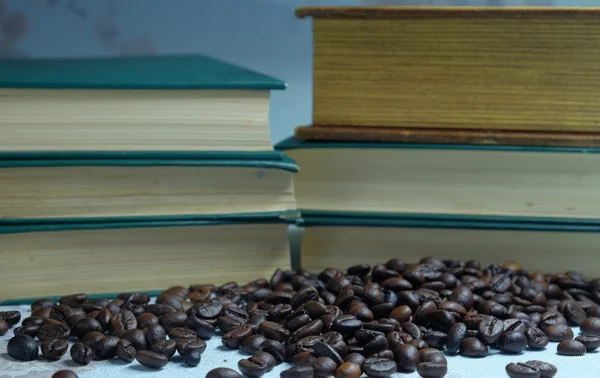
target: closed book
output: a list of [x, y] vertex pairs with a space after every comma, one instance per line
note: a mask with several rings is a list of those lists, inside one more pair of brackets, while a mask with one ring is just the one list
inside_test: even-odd
[[273, 159], [251, 159], [253, 153], [239, 153], [236, 159], [215, 159], [209, 154], [203, 158], [175, 159], [169, 155], [153, 159], [58, 159], [52, 153], [45, 159], [0, 159], [0, 224], [68, 222], [129, 221], [167, 219], [171, 220], [251, 218], [263, 214], [294, 212], [296, 208], [293, 186], [293, 175], [299, 169], [295, 163], [281, 153], [273, 152]]
[[302, 167], [294, 179], [297, 208], [303, 213], [310, 211], [347, 212], [401, 217], [469, 219], [516, 220], [522, 221], [600, 223], [600, 191], [600, 149], [432, 144], [333, 142], [302, 141], [294, 138], [290, 138], [276, 145]]
[[600, 225], [512, 222], [483, 222], [479, 220], [418, 219], [344, 216], [344, 214], [330, 214], [323, 212], [304, 215], [299, 224], [303, 229], [301, 248], [301, 267], [311, 272], [318, 273], [327, 268], [335, 268], [343, 271], [350, 266], [361, 264], [381, 264], [393, 258], [399, 258], [410, 264], [418, 263], [422, 258], [430, 256], [445, 260], [480, 261], [483, 267], [493, 264], [503, 264], [510, 261], [517, 261], [529, 272], [555, 273], [578, 272], [590, 280], [599, 277], [596, 264], [600, 264], [600, 256], [597, 252], [597, 246], [600, 241]]
[[32, 298], [70, 294], [74, 290], [94, 294], [163, 290], [167, 287], [181, 285], [185, 287], [202, 283], [221, 284], [233, 281], [245, 284], [258, 278], [269, 279], [275, 269], [289, 269], [290, 261], [286, 223], [275, 217], [255, 221], [230, 221], [222, 220], [200, 221], [108, 222], [58, 224], [10, 225], [0, 226], [0, 258], [3, 262], [0, 266], [0, 301], [22, 298]]
[[21, 154], [52, 151], [57, 152], [103, 152], [110, 153], [126, 151], [152, 152], [157, 151], [271, 151], [268, 116], [270, 91], [284, 89], [286, 85], [284, 81], [205, 55], [182, 55], [155, 56], [19, 59], [0, 61], [0, 151]]
[[600, 98], [596, 92], [600, 82], [600, 63], [596, 55], [600, 37], [600, 12], [597, 8], [541, 7], [301, 7], [295, 12], [299, 18], [312, 18], [313, 44], [313, 125], [340, 126], [490, 130], [522, 130], [568, 132], [600, 132]]

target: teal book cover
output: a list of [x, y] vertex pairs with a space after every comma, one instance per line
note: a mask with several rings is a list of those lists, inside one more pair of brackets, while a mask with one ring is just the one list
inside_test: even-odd
[[0, 88], [72, 89], [124, 89], [147, 90], [234, 89], [253, 89], [272, 90], [285, 89], [285, 82], [267, 75], [205, 55], [185, 55], [160, 55], [70, 58], [20, 59], [0, 60]]

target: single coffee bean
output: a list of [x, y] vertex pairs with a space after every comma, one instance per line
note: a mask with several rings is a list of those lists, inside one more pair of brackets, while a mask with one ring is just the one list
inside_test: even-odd
[[362, 354], [358, 353], [350, 353], [344, 357], [344, 361], [347, 362], [352, 362], [357, 364], [360, 366], [361, 366], [365, 359], [365, 358]]
[[53, 340], [49, 340], [45, 341], [40, 344], [40, 348], [42, 352], [42, 354], [46, 359], [55, 361], [60, 359], [67, 351], [69, 346], [67, 341], [63, 339], [57, 339]]
[[269, 354], [263, 352], [259, 352], [246, 359], [243, 359], [238, 362], [238, 367], [241, 372], [245, 375], [252, 378], [256, 378], [262, 376], [272, 369], [275, 364], [275, 359], [271, 356], [274, 362], [271, 362], [267, 356], [265, 356]]
[[536, 366], [525, 363], [509, 363], [505, 368], [506, 372], [510, 378], [541, 378], [541, 371]]
[[116, 356], [116, 351], [117, 345], [120, 340], [120, 338], [116, 336], [105, 336], [94, 343], [92, 348], [95, 355], [99, 359], [110, 359]]
[[337, 369], [337, 365], [331, 358], [327, 357], [319, 357], [315, 359], [313, 366], [314, 376], [317, 378], [327, 377], [333, 375], [336, 369]]
[[459, 350], [461, 355], [465, 356], [474, 357], [484, 357], [488, 355], [488, 347], [478, 339], [474, 337], [469, 337], [462, 340]]
[[103, 333], [99, 332], [90, 332], [81, 339], [80, 341], [89, 346], [93, 348], [94, 343], [106, 336]]
[[35, 338], [40, 327], [41, 326], [35, 325], [31, 325], [29, 326], [20, 326], [14, 329], [13, 331], [14, 335], [18, 335], [25, 334]]
[[361, 366], [359, 364], [352, 362], [345, 362], [339, 366], [335, 372], [335, 378], [361, 378], [362, 374]]
[[36, 359], [39, 353], [38, 346], [36, 342], [31, 336], [24, 334], [21, 335], [13, 336], [9, 341], [7, 345], [7, 352], [9, 356], [15, 359], [22, 361], [31, 361]]
[[551, 378], [555, 376], [557, 372], [557, 368], [556, 366], [546, 362], [537, 360], [531, 360], [526, 362], [527, 365], [533, 366], [539, 369], [541, 373], [540, 378]]
[[431, 362], [422, 362], [417, 365], [417, 373], [423, 378], [440, 378], [444, 377], [447, 373], [447, 363]]
[[242, 378], [242, 377], [239, 373], [232, 369], [226, 368], [216, 368], [211, 370], [207, 373], [206, 378]]
[[253, 354], [257, 352], [261, 351], [261, 344], [268, 339], [262, 335], [258, 334], [257, 335], [253, 335], [249, 336], [245, 339], [243, 341], [241, 345], [241, 349], [245, 352], [249, 354]]
[[265, 321], [260, 324], [258, 328], [258, 332], [268, 338], [279, 341], [284, 341], [290, 336], [290, 332], [281, 325], [277, 323], [269, 321]]
[[197, 335], [193, 330], [183, 327], [174, 327], [176, 328], [171, 328], [168, 332], [169, 339], [170, 338], [175, 340], [184, 339], [197, 339]]
[[53, 378], [78, 378], [78, 376], [74, 371], [66, 369], [61, 370], [57, 371], [50, 377]]
[[8, 324], [9, 328], [14, 326], [16, 324], [21, 320], [21, 313], [18, 311], [0, 311], [0, 319], [4, 320], [7, 324]]
[[118, 342], [116, 350], [116, 354], [118, 358], [125, 362], [132, 362], [135, 358], [136, 354], [136, 350], [131, 342], [125, 339], [122, 339]]
[[268, 353], [274, 357], [279, 363], [285, 361], [285, 346], [281, 343], [275, 340], [266, 339], [260, 346], [260, 350], [264, 352]]
[[314, 375], [314, 371], [312, 367], [305, 366], [303, 367], [296, 367], [290, 368], [281, 372], [280, 374], [280, 378], [312, 378]]
[[96, 319], [84, 317], [76, 322], [73, 326], [71, 331], [72, 335], [78, 338], [78, 339], [82, 339], [87, 333], [98, 331], [102, 331], [102, 325]]
[[573, 325], [577, 325], [581, 324], [586, 317], [586, 313], [583, 309], [580, 304], [575, 301], [569, 301], [565, 303], [562, 309], [563, 316], [565, 317], [568, 323]]
[[519, 353], [526, 349], [527, 345], [527, 339], [524, 333], [517, 331], [511, 331], [503, 333], [498, 343], [499, 346], [502, 351], [510, 353]]
[[199, 351], [195, 350], [189, 349], [184, 356], [184, 362], [187, 366], [194, 367], [198, 366], [201, 360], [201, 354]]
[[561, 355], [565, 355], [574, 356], [582, 355], [586, 353], [586, 349], [585, 345], [578, 341], [574, 340], [565, 340], [560, 342], [557, 346], [557, 353]]
[[600, 318], [596, 317], [588, 317], [590, 318], [585, 318], [580, 324], [580, 329], [583, 334], [586, 334], [600, 336]]
[[230, 349], [238, 349], [242, 344], [248, 337], [252, 336], [253, 331], [251, 326], [245, 325], [241, 325], [233, 328], [227, 332], [223, 335], [221, 341], [224, 346]]
[[461, 342], [466, 338], [467, 330], [467, 326], [463, 323], [454, 323], [448, 331], [446, 343], [446, 348], [449, 353], [454, 354], [458, 352]]
[[479, 339], [485, 344], [490, 345], [498, 341], [500, 338], [504, 330], [504, 325], [502, 321], [492, 316], [486, 316], [479, 322], [478, 329], [479, 333], [478, 334]]
[[71, 333], [71, 329], [67, 324], [51, 319], [47, 319], [42, 327], [41, 326], [37, 333], [38, 340], [43, 341], [57, 339], [68, 339]]
[[440, 350], [433, 348], [427, 348], [419, 351], [420, 357], [420, 361], [423, 362], [432, 362], [447, 363], [447, 361], [444, 355]]
[[574, 335], [571, 329], [567, 324], [554, 324], [543, 329], [544, 332], [547, 336], [550, 341], [559, 342], [565, 340], [569, 340], [573, 339]]
[[418, 350], [421, 350], [429, 347], [429, 346], [424, 340], [420, 339], [413, 339], [408, 342], [408, 344], [415, 346]]
[[4, 319], [0, 319], [0, 336], [2, 336], [6, 334], [9, 328], [10, 328], [8, 324]]
[[88, 365], [94, 357], [94, 350], [89, 346], [81, 342], [75, 342], [71, 347], [70, 351], [70, 355], [73, 361], [78, 364], [83, 365]]
[[330, 345], [323, 342], [318, 342], [313, 346], [314, 354], [318, 357], [326, 357], [330, 358], [335, 362], [336, 366], [340, 365], [344, 362], [343, 359], [335, 349]]
[[161, 342], [156, 343], [151, 347], [151, 351], [162, 354], [169, 360], [172, 358], [175, 353], [176, 349], [176, 344], [177, 344], [176, 340], [172, 339], [168, 339], [170, 340], [159, 341]]
[[532, 327], [527, 329], [525, 332], [525, 336], [527, 340], [527, 344], [530, 348], [535, 349], [541, 349], [545, 348], [548, 344], [549, 340], [545, 333], [537, 327]]
[[163, 354], [150, 351], [140, 351], [136, 353], [135, 359], [142, 365], [151, 369], [159, 369], [167, 365], [168, 361], [167, 357]]
[[396, 347], [393, 351], [394, 357], [394, 361], [396, 362], [397, 366], [400, 371], [411, 372], [415, 370], [417, 365], [420, 361], [420, 353], [418, 349], [414, 346], [409, 344], [403, 344]]
[[367, 358], [363, 363], [361, 367], [363, 372], [369, 377], [383, 378], [388, 377], [395, 373], [397, 370], [397, 366], [395, 362], [387, 359], [381, 358]]
[[142, 329], [154, 324], [159, 324], [159, 320], [158, 317], [151, 313], [147, 312], [140, 314], [136, 319], [138, 324], [138, 328]]
[[297, 366], [295, 367], [308, 366], [313, 366], [316, 359], [315, 355], [308, 351], [304, 352], [301, 352], [293, 356], [291, 360], [292, 365]]
[[588, 335], [584, 334], [576, 337], [575, 340], [578, 341], [583, 344], [586, 348], [587, 352], [590, 352], [595, 350], [599, 348], [600, 346], [600, 336], [592, 335]]

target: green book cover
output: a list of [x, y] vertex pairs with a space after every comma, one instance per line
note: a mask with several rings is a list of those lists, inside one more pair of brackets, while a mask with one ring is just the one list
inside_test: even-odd
[[117, 57], [61, 58], [37, 59], [22, 59], [0, 60], [0, 88], [72, 89], [111, 89], [162, 90], [213, 89], [255, 89], [270, 90], [285, 89], [286, 83], [280, 80], [258, 72], [205, 55], [169, 55]]

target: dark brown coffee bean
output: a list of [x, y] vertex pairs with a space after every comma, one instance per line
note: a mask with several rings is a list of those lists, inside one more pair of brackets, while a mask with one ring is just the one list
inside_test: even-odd
[[429, 362], [422, 362], [417, 365], [417, 371], [420, 376], [424, 378], [440, 378], [444, 377], [447, 373], [447, 363]]
[[239, 373], [232, 369], [226, 368], [216, 368], [211, 370], [207, 373], [206, 378], [242, 378], [242, 377]]
[[537, 360], [531, 360], [526, 362], [527, 365], [533, 366], [539, 369], [541, 374], [539, 378], [551, 378], [555, 376], [557, 372], [557, 368], [556, 366], [546, 362]]
[[580, 328], [581, 332], [585, 334], [592, 335], [600, 336], [600, 318], [596, 317], [588, 317], [590, 318], [585, 318], [580, 324]]
[[372, 339], [365, 344], [363, 348], [363, 354], [367, 356], [390, 348], [388, 341], [386, 337], [382, 335], [375, 335]]
[[154, 314], [147, 312], [140, 314], [136, 319], [138, 324], [138, 328], [142, 329], [154, 324], [159, 324], [159, 319]]
[[461, 342], [466, 338], [467, 330], [467, 326], [463, 323], [454, 323], [448, 331], [446, 343], [446, 348], [449, 353], [454, 354], [458, 352]]
[[197, 335], [194, 331], [184, 327], [176, 327], [168, 331], [168, 334], [169, 338], [177, 340], [182, 339], [197, 339]]
[[567, 322], [563, 315], [555, 311], [550, 311], [546, 312], [541, 315], [540, 324], [539, 324], [542, 329], [550, 326], [556, 324], [567, 324]]
[[50, 299], [44, 298], [42, 298], [35, 301], [31, 304], [31, 310], [35, 310], [39, 308], [52, 308], [56, 306], [56, 302]]
[[511, 363], [506, 366], [505, 370], [510, 378], [537, 378], [541, 377], [541, 371], [536, 366], [525, 363]]
[[226, 347], [232, 349], [238, 349], [244, 341], [247, 338], [252, 335], [252, 327], [245, 325], [240, 326], [233, 328], [222, 336], [222, 344]]
[[443, 349], [443, 346], [446, 344], [447, 340], [447, 336], [445, 333], [438, 331], [428, 331], [423, 335], [423, 339], [430, 347], [438, 349]]
[[159, 369], [167, 365], [168, 359], [163, 354], [150, 351], [140, 351], [136, 353], [135, 359], [142, 365], [151, 369]]
[[87, 345], [91, 347], [93, 347], [94, 343], [105, 336], [103, 333], [99, 332], [90, 332], [81, 339], [80, 341]]
[[398, 369], [402, 371], [408, 372], [415, 371], [416, 367], [420, 360], [420, 353], [418, 349], [414, 346], [409, 344], [402, 344], [393, 350], [394, 356], [394, 361], [396, 362]]
[[565, 324], [558, 323], [547, 327], [542, 330], [547, 336], [550, 341], [559, 342], [565, 340], [569, 340], [573, 339], [574, 335], [570, 327]]
[[67, 341], [63, 339], [57, 339], [53, 340], [49, 340], [45, 341], [40, 344], [40, 348], [42, 352], [42, 354], [46, 359], [55, 361], [60, 359], [67, 351], [69, 346]]
[[419, 350], [421, 350], [429, 347], [428, 345], [424, 340], [420, 339], [413, 339], [408, 342], [409, 345], [413, 345], [414, 346]]
[[9, 328], [10, 328], [8, 324], [4, 319], [0, 319], [0, 336], [2, 336], [6, 334]]
[[69, 326], [64, 323], [58, 321], [53, 319], [47, 319], [42, 327], [38, 331], [37, 336], [40, 341], [52, 340], [57, 339], [68, 339], [70, 336], [71, 330]]
[[70, 355], [73, 361], [78, 364], [83, 365], [88, 365], [94, 357], [94, 350], [89, 346], [81, 342], [75, 342], [71, 347], [70, 351]]
[[586, 348], [587, 352], [590, 352], [595, 350], [599, 348], [600, 346], [600, 336], [592, 335], [580, 335], [575, 338], [575, 340], [581, 342]]
[[39, 351], [38, 346], [36, 342], [31, 336], [25, 334], [13, 336], [8, 342], [7, 347], [7, 352], [9, 356], [17, 360], [24, 361], [31, 361], [36, 359], [38, 355]]
[[166, 341], [166, 332], [162, 326], [158, 325], [151, 325], [144, 330], [145, 335], [148, 348], [159, 342]]
[[332, 325], [333, 330], [340, 333], [344, 335], [353, 335], [356, 331], [362, 327], [363, 323], [362, 321], [358, 320], [355, 316], [347, 314], [348, 315], [341, 315], [335, 318]]
[[282, 343], [275, 340], [266, 339], [260, 346], [260, 349], [264, 352], [271, 354], [279, 363], [285, 361], [285, 348]]
[[161, 341], [156, 343], [151, 346], [151, 351], [162, 354], [163, 355], [169, 360], [172, 358], [175, 353], [176, 349], [176, 344], [177, 344], [176, 340], [172, 339], [167, 340]]
[[0, 311], [0, 319], [4, 320], [8, 325], [10, 329], [11, 326], [12, 327], [16, 324], [21, 320], [21, 315], [19, 311]]
[[259, 325], [258, 332], [268, 338], [279, 341], [284, 341], [290, 336], [290, 332], [281, 325], [277, 323], [269, 321], [264, 321]]
[[311, 352], [307, 351], [305, 352], [301, 352], [293, 356], [292, 360], [291, 358], [291, 363], [295, 366], [299, 367], [302, 366], [313, 366], [316, 359], [316, 356]]
[[420, 361], [423, 362], [432, 362], [447, 363], [447, 361], [444, 355], [440, 350], [433, 348], [427, 348], [419, 351], [420, 357]]
[[510, 331], [502, 334], [498, 344], [501, 350], [508, 353], [519, 353], [526, 349], [527, 345], [527, 339], [523, 332], [516, 331]]
[[502, 334], [504, 329], [504, 325], [502, 321], [492, 316], [487, 316], [479, 322], [478, 329], [478, 336], [481, 341], [486, 344], [490, 345], [498, 341]]
[[72, 335], [78, 338], [78, 339], [82, 339], [85, 335], [91, 332], [102, 331], [102, 327], [100, 323], [96, 319], [84, 317], [76, 322], [73, 326], [71, 331]]
[[256, 334], [258, 335], [253, 335], [249, 336], [242, 341], [241, 348], [243, 351], [249, 354], [253, 354], [257, 352], [261, 351], [261, 344], [268, 339], [266, 338], [262, 335]]
[[25, 334], [34, 338], [37, 336], [37, 333], [41, 326], [37, 325], [31, 325], [29, 326], [22, 326], [18, 327], [13, 330], [14, 335], [18, 335]]
[[335, 378], [361, 378], [362, 374], [361, 366], [359, 364], [352, 362], [345, 362], [339, 366], [335, 372]]
[[469, 337], [462, 340], [459, 350], [461, 355], [471, 357], [484, 357], [488, 355], [488, 350], [487, 346], [478, 339], [474, 337]]
[[275, 366], [276, 362], [274, 358], [267, 353], [263, 352], [259, 352], [246, 359], [243, 359], [238, 362], [238, 367], [241, 372], [245, 375], [252, 378], [260, 377], [268, 372]]
[[78, 376], [74, 371], [65, 369], [61, 369], [63, 370], [56, 371], [51, 377], [52, 378], [78, 378]]
[[94, 343], [93, 347], [93, 351], [95, 355], [98, 359], [109, 359], [115, 357], [116, 353], [116, 349], [117, 345], [120, 340], [120, 338], [116, 336], [105, 336]]
[[290, 368], [281, 372], [280, 374], [280, 378], [312, 378], [314, 375], [314, 371], [312, 367], [308, 367], [306, 366], [304, 367], [296, 367]]
[[116, 349], [116, 354], [119, 359], [125, 362], [132, 362], [135, 358], [137, 352], [135, 348], [131, 342], [125, 339], [121, 339], [118, 343]]
[[313, 366], [314, 376], [315, 378], [327, 377], [333, 375], [337, 368], [337, 364], [331, 359], [327, 357], [318, 357], [314, 362]]
[[574, 356], [582, 355], [586, 353], [586, 349], [585, 345], [578, 341], [574, 340], [565, 340], [560, 342], [557, 346], [557, 353], [561, 355], [565, 355]]
[[412, 314], [412, 311], [410, 307], [406, 305], [402, 305], [393, 309], [389, 315], [389, 317], [401, 323], [409, 321]]
[[[37, 317], [33, 316], [35, 317], [28, 317], [22, 320], [24, 321], [21, 322], [21, 326], [30, 326], [34, 325], [41, 326], [45, 323], [43, 318]], [[2, 319], [0, 322], [3, 321]]]
[[328, 344], [324, 342], [317, 342], [313, 347], [314, 354], [318, 357], [327, 357], [333, 360], [337, 366], [341, 365], [344, 362], [342, 357], [339, 354], [333, 347]]
[[574, 325], [578, 325], [586, 319], [586, 314], [580, 304], [575, 301], [568, 301], [564, 305], [562, 309], [563, 316], [565, 317], [568, 323]]
[[124, 333], [128, 330], [137, 328], [137, 321], [135, 316], [130, 310], [122, 309], [113, 315], [110, 322], [110, 328], [115, 336], [122, 337]]
[[541, 349], [545, 348], [548, 344], [549, 340], [545, 333], [541, 329], [534, 327], [530, 327], [525, 332], [525, 336], [527, 340], [527, 344], [530, 348], [535, 349]]
[[364, 362], [365, 358], [362, 354], [358, 353], [349, 353], [344, 357], [344, 361], [347, 362], [352, 362], [357, 364], [360, 366]]

